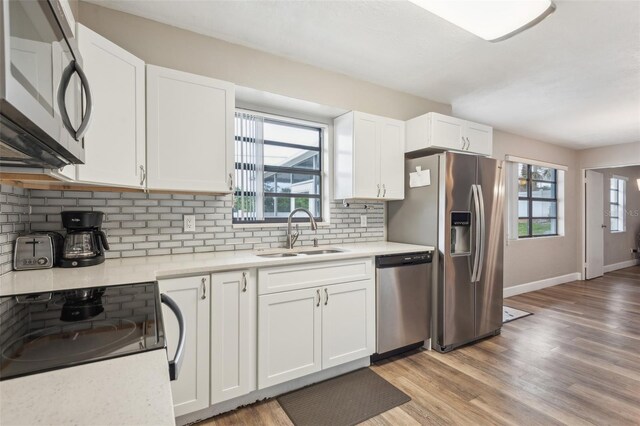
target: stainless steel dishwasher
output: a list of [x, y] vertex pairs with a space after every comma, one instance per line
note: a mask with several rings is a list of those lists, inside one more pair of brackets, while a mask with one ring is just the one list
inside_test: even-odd
[[408, 254], [381, 256], [376, 257], [376, 307], [377, 353], [372, 356], [373, 361], [397, 354], [423, 345], [430, 337], [431, 307], [431, 265], [433, 252], [421, 252]]

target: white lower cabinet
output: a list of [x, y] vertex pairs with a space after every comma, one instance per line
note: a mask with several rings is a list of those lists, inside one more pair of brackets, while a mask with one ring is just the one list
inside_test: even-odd
[[321, 289], [310, 288], [301, 290], [289, 291], [259, 296], [258, 307], [258, 386], [261, 389], [320, 371], [321, 367]]
[[328, 368], [368, 356], [375, 352], [375, 287], [370, 280], [328, 286], [323, 289], [324, 295], [324, 301], [322, 307], [322, 368]]
[[[176, 302], [184, 316], [186, 331], [186, 340], [181, 368], [177, 380], [171, 382], [175, 413], [178, 416], [206, 408], [210, 405], [210, 293], [209, 276], [168, 279], [159, 281], [160, 292], [166, 294]], [[179, 336], [179, 328], [174, 314], [163, 304], [163, 315], [165, 331], [167, 342], [167, 351], [169, 359], [174, 356]]]
[[[318, 280], [316, 276], [309, 276], [298, 283], [302, 289], [263, 294], [258, 297], [258, 388], [262, 389], [368, 356], [375, 352], [375, 288], [371, 260], [367, 258], [365, 268], [370, 273], [363, 279], [338, 281], [340, 270], [336, 270], [334, 283], [305, 289], [308, 283]], [[285, 266], [259, 270], [260, 278], [274, 275], [271, 280], [276, 280], [277, 275], [288, 276]], [[274, 287], [263, 286], [263, 291], [272, 291]], [[311, 264], [310, 269], [317, 268], [320, 264]], [[299, 270], [302, 265], [297, 265], [291, 269]], [[329, 283], [332, 277], [323, 277]], [[330, 267], [333, 263], [326, 262], [325, 266]], [[333, 262], [338, 266], [341, 262]]]
[[256, 358], [257, 350], [256, 341], [257, 291], [255, 276], [251, 270], [243, 270], [215, 274], [211, 275], [211, 405], [247, 394], [256, 389]]
[[[257, 269], [246, 269], [200, 276], [159, 280], [159, 289], [177, 303], [185, 319], [186, 339], [182, 365], [177, 380], [171, 382], [176, 417], [181, 416], [273, 386], [371, 355], [375, 350], [375, 290], [372, 259], [364, 258], [345, 261], [325, 262]], [[163, 312], [168, 358], [174, 357], [179, 334], [178, 325], [174, 314], [164, 305]], [[307, 269], [307, 275], [301, 275], [301, 269]]]

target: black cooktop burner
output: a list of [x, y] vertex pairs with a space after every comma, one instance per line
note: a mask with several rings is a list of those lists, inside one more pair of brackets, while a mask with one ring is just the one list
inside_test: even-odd
[[165, 347], [159, 294], [156, 282], [85, 289], [0, 298], [0, 306], [9, 313], [0, 324], [0, 380], [7, 379], [33, 373], [161, 348]]

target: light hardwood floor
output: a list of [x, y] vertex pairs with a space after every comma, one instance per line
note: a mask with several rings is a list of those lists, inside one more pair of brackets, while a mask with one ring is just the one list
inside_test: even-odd
[[[533, 315], [504, 325], [501, 335], [446, 354], [440, 354], [434, 351], [423, 351], [385, 361], [370, 367], [378, 374], [412, 397], [411, 401], [367, 421], [365, 425], [407, 425], [430, 424], [483, 425], [505, 424], [522, 425], [640, 424], [640, 266], [608, 273], [603, 277], [589, 281], [577, 281], [509, 298], [504, 304], [535, 313]], [[237, 424], [290, 425], [289, 419], [275, 400], [269, 400], [216, 417], [201, 423], [206, 426]]]

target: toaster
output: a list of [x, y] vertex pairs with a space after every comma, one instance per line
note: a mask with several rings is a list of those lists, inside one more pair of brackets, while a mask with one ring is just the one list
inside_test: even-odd
[[58, 264], [62, 247], [62, 236], [55, 232], [35, 232], [22, 236], [20, 236], [16, 239], [15, 244], [13, 264], [15, 270], [27, 270], [51, 268]]

